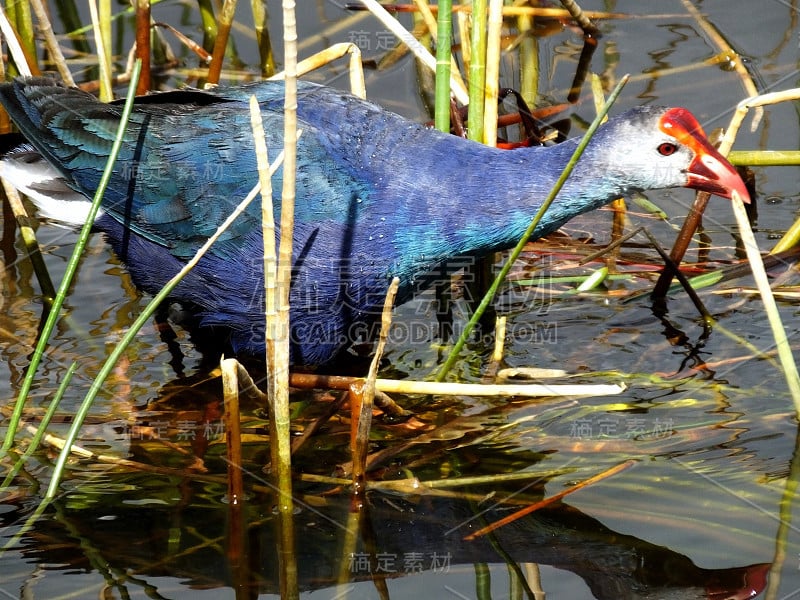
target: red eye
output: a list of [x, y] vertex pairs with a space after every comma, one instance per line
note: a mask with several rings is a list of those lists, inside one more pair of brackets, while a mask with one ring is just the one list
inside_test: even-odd
[[659, 145], [657, 149], [659, 153], [663, 156], [669, 156], [675, 153], [678, 149], [677, 145], [673, 143], [666, 142]]

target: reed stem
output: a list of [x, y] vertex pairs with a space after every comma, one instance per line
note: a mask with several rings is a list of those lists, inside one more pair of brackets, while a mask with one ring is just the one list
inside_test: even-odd
[[439, 131], [450, 132], [450, 100], [451, 56], [452, 16], [451, 8], [452, 0], [440, 0], [438, 4], [439, 9], [437, 22], [436, 51], [435, 126]]
[[473, 14], [471, 28], [469, 72], [468, 84], [469, 96], [469, 109], [467, 122], [468, 134], [469, 139], [482, 142], [484, 137], [484, 93], [486, 82], [487, 14], [487, 0], [473, 0]]
[[46, 347], [60, 314], [61, 309], [67, 296], [91, 232], [104, 193], [110, 179], [114, 164], [121, 148], [122, 140], [129, 116], [132, 109], [136, 85], [141, 67], [138, 61], [134, 65], [131, 83], [114, 141], [100, 181], [92, 202], [86, 221], [81, 229], [78, 239], [53, 302], [51, 309], [31, 358], [31, 361], [20, 389], [12, 416], [9, 420], [7, 433], [3, 444], [0, 448], [0, 457], [4, 456], [12, 445], [25, 403]]

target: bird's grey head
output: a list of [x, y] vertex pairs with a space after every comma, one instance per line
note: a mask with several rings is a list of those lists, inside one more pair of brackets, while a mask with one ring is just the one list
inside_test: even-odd
[[600, 169], [605, 169], [607, 177], [614, 179], [630, 190], [641, 190], [677, 187], [688, 187], [709, 192], [729, 198], [734, 190], [747, 202], [749, 197], [741, 179], [729, 162], [718, 153], [708, 140], [696, 119], [688, 110], [682, 108], [638, 107], [612, 119], [600, 130], [587, 149]]

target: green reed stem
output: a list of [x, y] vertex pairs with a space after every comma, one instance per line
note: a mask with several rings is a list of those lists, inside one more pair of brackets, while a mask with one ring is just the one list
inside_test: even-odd
[[251, 0], [251, 8], [253, 15], [254, 26], [259, 53], [259, 63], [262, 77], [267, 78], [275, 74], [275, 63], [268, 26], [268, 17], [266, 3], [262, 0]]
[[14, 2], [14, 24], [21, 43], [29, 60], [33, 60], [34, 64], [28, 64], [34, 71], [37, 67], [35, 64], [37, 55], [37, 51], [35, 43], [35, 32], [32, 17], [31, 7], [29, 2]]
[[473, 0], [471, 38], [470, 43], [469, 88], [469, 109], [467, 122], [468, 138], [482, 143], [484, 135], [484, 91], [486, 83], [487, 16], [487, 0]]
[[447, 374], [454, 365], [472, 330], [479, 321], [493, 299], [499, 287], [524, 248], [541, 219], [560, 191], [593, 136], [629, 79], [629, 75], [625, 75], [617, 85], [591, 124], [573, 153], [568, 163], [516, 246], [511, 253], [471, 318], [436, 376], [436, 381], [443, 381]]
[[539, 48], [538, 39], [535, 35], [534, 24], [534, 18], [529, 15], [521, 15], [517, 20], [517, 26], [521, 37], [519, 57], [520, 63], [520, 93], [529, 107], [535, 107], [538, 96], [539, 66]]
[[[479, 600], [488, 600], [492, 598], [491, 571], [487, 563], [480, 562], [473, 564], [476, 591], [475, 592], [475, 597]], [[474, 512], [478, 512], [477, 507]]]
[[800, 165], [800, 151], [794, 150], [776, 150], [754, 151], [739, 150], [729, 152], [727, 158], [731, 164], [735, 165], [750, 166], [795, 166]]
[[214, 7], [211, 0], [198, 0], [198, 4], [200, 12], [203, 31], [203, 48], [210, 53], [213, 51], [218, 33], [217, 23], [214, 12]]
[[800, 219], [797, 219], [770, 251], [769, 254], [776, 254], [790, 249], [799, 244], [800, 244]]
[[435, 103], [435, 128], [446, 133], [450, 131], [450, 107], [451, 45], [450, 41], [452, 37], [452, 0], [439, 0], [438, 6], [437, 31]]
[[137, 60], [134, 67], [125, 104], [108, 160], [93, 199], [86, 221], [81, 229], [77, 242], [67, 265], [65, 272], [33, 354], [19, 393], [12, 415], [9, 421], [5, 439], [0, 451], [0, 457], [6, 454], [12, 445], [26, 400], [32, 386], [35, 375], [55, 325], [59, 317], [64, 301], [67, 296], [85, 248], [104, 193], [110, 179], [115, 162], [120, 150], [123, 136], [133, 104], [134, 94], [140, 70], [140, 64]]

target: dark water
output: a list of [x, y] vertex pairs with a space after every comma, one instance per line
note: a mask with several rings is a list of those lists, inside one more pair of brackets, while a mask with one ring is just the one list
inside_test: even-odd
[[[609, 283], [603, 292], [533, 303], [534, 309], [512, 314], [505, 361], [507, 366], [557, 368], [580, 375], [569, 382], [627, 384], [622, 395], [573, 399], [400, 398], [426, 424], [444, 425], [440, 435], [420, 438], [383, 466], [376, 479], [416, 476], [422, 481], [478, 475], [531, 472], [532, 479], [457, 488], [449, 496], [370, 493], [354, 550], [345, 547], [350, 498], [322, 484], [298, 483], [297, 560], [304, 597], [525, 597], [523, 579], [552, 598], [744, 598], [765, 588], [768, 568], [772, 597], [793, 598], [800, 590], [800, 540], [793, 515], [797, 429], [788, 388], [773, 358], [753, 358], [753, 347], [768, 354], [774, 346], [759, 298], [734, 288], [753, 286], [748, 277], [732, 283], [727, 294], [704, 292], [701, 298], [720, 324], [706, 337], [696, 312], [683, 293], [673, 294], [666, 316], [657, 317], [645, 299], [623, 304], [620, 296], [652, 285], [642, 276]], [[278, 594], [272, 494], [256, 487], [245, 503], [245, 558], [234, 558], [232, 517], [225, 499], [224, 442], [219, 435], [218, 382], [208, 378], [187, 335], [177, 328], [178, 361], [152, 326], [141, 332], [95, 405], [79, 443], [97, 452], [159, 466], [188, 468], [200, 453], [212, 479], [160, 475], [76, 460], [55, 505], [0, 558], [0, 589], [7, 597], [207, 598], [252, 597]], [[631, 14], [632, 18], [608, 20], [590, 68], [612, 82], [626, 72], [633, 75], [614, 112], [643, 103], [688, 106], [708, 130], [726, 125], [732, 109], [746, 94], [736, 73], [725, 66], [701, 66], [719, 50], [679, 1], [585, 2], [583, 8]], [[59, 412], [74, 412], [106, 354], [148, 299], [138, 295], [101, 238], [95, 237], [34, 392], [30, 412], [44, 409], [72, 360], [80, 366]], [[762, 92], [797, 86], [800, 37], [797, 2], [720, 0], [694, 3], [741, 56]], [[0, 323], [3, 394], [9, 404], [15, 398], [42, 313], [38, 286], [6, 215]], [[395, 311], [396, 334], [386, 356], [384, 376], [425, 378], [442, 359], [444, 351], [427, 333], [436, 321], [428, 295]], [[369, 16], [348, 14], [331, 2], [301, 5], [301, 55], [338, 41], [358, 41], [367, 59], [380, 57], [389, 37]], [[755, 169], [758, 196], [757, 241], [765, 251], [797, 216], [799, 176], [796, 166]], [[541, 103], [564, 102], [580, 50], [580, 36], [571, 28], [556, 27], [538, 41]], [[368, 97], [413, 119], [428, 120], [425, 98], [416, 92], [422, 73], [407, 57], [386, 71], [367, 71]], [[3, 544], [18, 532], [48, 484], [52, 456], [42, 451], [7, 492], [0, 510]], [[318, 433], [294, 459], [297, 473], [328, 475], [348, 460], [346, 412]], [[742, 130], [736, 149], [797, 149], [800, 129], [796, 104], [769, 106], [757, 131]], [[532, 503], [631, 458], [633, 467], [495, 532], [495, 537], [466, 542], [463, 536], [518, 509], [512, 502]], [[644, 224], [669, 248], [692, 196], [687, 190], [648, 194], [669, 215], [666, 223], [632, 208], [630, 227]], [[736, 259], [735, 221], [727, 202], [713, 197], [705, 221], [712, 264]], [[75, 234], [50, 226], [40, 226], [37, 233], [54, 280], [62, 274]], [[249, 485], [266, 484], [261, 468], [268, 456], [255, 416], [245, 439]], [[153, 15], [200, 39], [197, 12], [169, 1], [155, 7]], [[567, 231], [607, 242], [611, 213], [599, 212], [573, 221]], [[481, 381], [488, 349], [473, 343], [456, 370], [462, 380]], [[392, 447], [415, 435], [396, 425], [376, 424], [375, 449]], [[321, 412], [323, 399], [306, 394], [294, 405], [298, 430]], [[658, 264], [654, 251], [630, 245], [621, 252], [627, 269]], [[790, 341], [795, 337], [797, 308], [791, 298], [778, 302]], [[510, 55], [502, 67], [503, 86], [521, 87], [515, 55]], [[309, 78], [345, 87], [344, 67], [336, 66]], [[257, 60], [250, 37], [239, 31], [236, 44], [246, 64]], [[587, 86], [575, 120], [590, 121], [593, 111]], [[567, 248], [539, 261], [559, 275]], [[279, 4], [270, 2], [273, 38], [279, 40]], [[785, 269], [784, 286], [797, 285], [793, 270]], [[147, 439], [154, 430], [173, 445]], [[241, 6], [240, 22], [249, 23], [248, 6]], [[413, 322], [424, 335], [405, 336]], [[334, 586], [343, 571], [347, 583]]]

